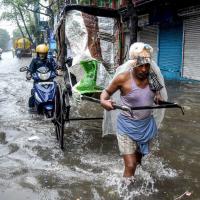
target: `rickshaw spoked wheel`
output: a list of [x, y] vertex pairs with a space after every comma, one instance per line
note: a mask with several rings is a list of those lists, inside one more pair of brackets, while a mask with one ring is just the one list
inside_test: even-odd
[[56, 136], [59, 143], [60, 148], [63, 149], [64, 149], [64, 126], [65, 120], [64, 122], [63, 107], [63, 101], [61, 87], [58, 83], [57, 86], [57, 88], [55, 98], [55, 106], [54, 121]]
[[64, 118], [65, 122], [69, 122], [70, 106], [71, 108], [70, 103], [70, 99], [69, 101], [70, 96], [69, 92], [66, 88], [63, 92], [63, 106]]

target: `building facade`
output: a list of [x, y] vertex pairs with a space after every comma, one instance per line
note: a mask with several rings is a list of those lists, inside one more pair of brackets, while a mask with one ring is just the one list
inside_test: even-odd
[[[200, 54], [200, 12], [200, 5], [195, 1], [162, 1], [156, 0], [154, 1], [140, 1], [140, 6], [136, 6], [137, 14], [138, 14], [137, 41], [140, 41], [148, 43], [154, 48], [154, 58], [157, 62], [161, 70], [164, 75], [165, 79], [174, 80], [195, 80], [200, 81], [200, 65], [198, 61]], [[128, 41], [128, 32], [127, 34], [127, 41]], [[126, 46], [128, 46], [127, 42], [125, 42]]]

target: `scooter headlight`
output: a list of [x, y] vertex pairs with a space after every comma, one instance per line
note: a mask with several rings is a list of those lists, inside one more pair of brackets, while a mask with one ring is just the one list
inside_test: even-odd
[[44, 81], [49, 79], [50, 77], [51, 72], [47, 72], [47, 73], [42, 74], [44, 73], [38, 73], [38, 75], [39, 79], [40, 79]]

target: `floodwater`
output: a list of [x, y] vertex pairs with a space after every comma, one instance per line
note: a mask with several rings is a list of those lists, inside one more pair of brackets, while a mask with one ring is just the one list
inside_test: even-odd
[[[34, 115], [29, 113], [27, 107], [27, 103], [32, 83], [25, 80], [25, 73], [19, 72], [19, 67], [30, 64], [30, 58], [25, 58], [21, 59], [13, 58], [11, 52], [5, 52], [0, 61], [0, 200], [7, 200], [121, 200], [119, 199], [128, 200], [168, 200], [183, 199], [200, 200], [200, 169], [200, 111], [199, 107], [200, 103], [200, 84], [196, 83], [182, 83], [168, 82], [169, 101], [174, 101], [185, 106], [185, 115], [183, 116], [179, 109], [168, 109], [163, 122], [161, 128], [152, 148], [152, 153], [143, 159], [142, 166], [138, 167], [136, 174], [137, 181], [133, 187], [128, 189], [121, 186], [121, 179], [123, 171], [123, 163], [118, 150], [116, 138], [112, 136], [101, 137], [101, 121], [72, 121], [65, 126], [65, 150], [61, 151], [55, 137], [53, 124], [49, 121], [47, 121], [41, 116]], [[102, 117], [102, 110], [98, 105], [91, 103], [78, 104], [72, 103], [72, 117]], [[186, 191], [191, 192], [186, 195]]]

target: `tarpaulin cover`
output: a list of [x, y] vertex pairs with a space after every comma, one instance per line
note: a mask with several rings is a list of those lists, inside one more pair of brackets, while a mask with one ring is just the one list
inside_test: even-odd
[[[78, 84], [74, 86], [75, 91], [77, 91], [81, 94], [85, 93], [89, 93], [100, 92], [105, 86], [105, 78], [113, 75], [115, 70], [115, 66], [117, 66], [119, 61], [119, 51], [118, 47], [119, 39], [118, 21], [116, 19], [108, 17], [100, 17], [92, 15], [76, 10], [71, 10], [66, 13], [65, 20], [65, 32], [66, 40], [68, 45], [68, 49], [70, 48], [73, 59], [72, 67], [69, 68], [70, 72], [75, 75], [78, 82]], [[88, 87], [88, 82], [90, 75], [94, 73], [94, 60], [96, 60], [95, 79], [89, 84], [94, 84]]]

